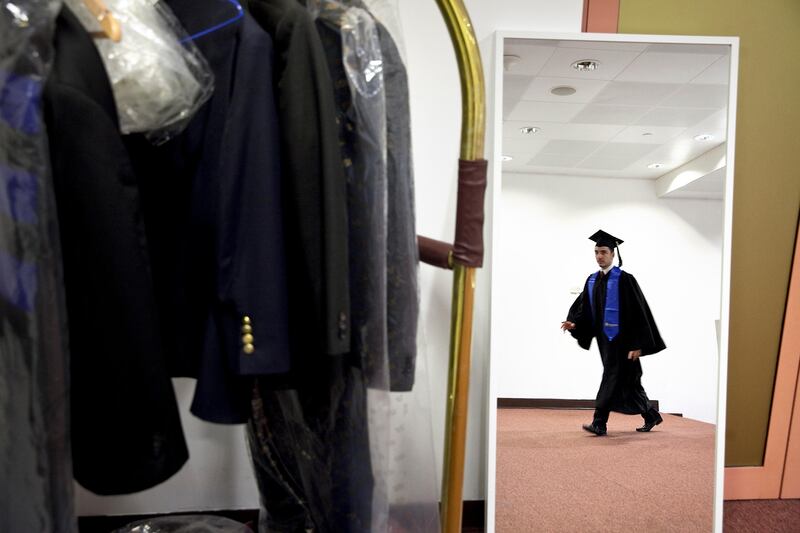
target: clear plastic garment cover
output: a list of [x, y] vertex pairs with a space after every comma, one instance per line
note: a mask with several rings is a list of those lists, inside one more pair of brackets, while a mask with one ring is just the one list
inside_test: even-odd
[[[120, 129], [123, 134], [139, 132], [158, 145], [180, 132], [213, 92], [213, 75], [206, 61], [170, 10], [160, 2], [149, 0], [104, 0], [107, 6], [119, 23], [123, 37], [118, 43], [108, 39], [96, 39], [95, 42], [110, 80], [120, 122]], [[100, 30], [98, 23], [81, 0], [63, 0], [89, 32]]]
[[48, 154], [42, 114], [42, 88], [52, 60], [52, 38], [55, 18], [61, 2], [46, 0], [17, 0], [0, 3], [0, 531], [32, 531], [67, 532], [76, 530], [72, 504], [72, 485], [68, 425], [68, 364], [64, 304], [61, 291], [59, 244], [53, 194], [48, 167]]
[[[393, 64], [387, 61], [388, 30], [359, 0], [309, 0], [304, 3], [316, 21], [332, 74], [347, 177], [350, 257], [351, 339], [350, 365], [325, 364], [309, 370], [317, 375], [295, 391], [265, 391], [254, 402], [255, 421], [249, 427], [250, 444], [256, 464], [256, 475], [263, 487], [293, 483], [277, 479], [279, 469], [269, 467], [280, 459], [281, 448], [273, 443], [278, 430], [298, 453], [293, 471], [300, 494], [287, 491], [286, 501], [272, 502], [275, 509], [294, 505], [287, 500], [304, 501], [315, 531], [390, 531], [431, 532], [439, 530], [437, 470], [434, 459], [427, 355], [423, 341], [416, 356], [416, 367], [410, 370], [413, 387], [408, 383], [399, 384], [397, 358], [402, 352], [417, 351], [418, 290], [416, 283], [417, 255], [413, 219], [413, 189], [410, 168], [410, 142], [400, 148], [392, 112], [401, 106], [407, 115], [407, 91], [402, 106], [393, 100], [396, 94], [387, 87], [394, 69], [403, 68], [403, 84], [407, 84], [400, 53], [390, 44]], [[413, 309], [413, 332], [400, 338], [393, 335], [408, 318], [396, 308]], [[406, 287], [396, 287], [395, 270], [407, 267], [413, 272], [413, 282]], [[396, 11], [392, 2], [384, 2], [382, 15]], [[396, 158], [408, 158], [409, 166], [399, 171]], [[276, 522], [260, 524], [263, 531], [280, 527]], [[408, 180], [405, 188], [397, 187], [396, 179]], [[262, 518], [271, 514], [269, 497]], [[398, 240], [398, 234], [412, 235], [405, 241]], [[410, 301], [398, 304], [397, 300], [404, 297]]]
[[226, 518], [209, 515], [177, 515], [153, 518], [134, 522], [113, 531], [112, 533], [252, 533], [251, 529], [245, 525]]

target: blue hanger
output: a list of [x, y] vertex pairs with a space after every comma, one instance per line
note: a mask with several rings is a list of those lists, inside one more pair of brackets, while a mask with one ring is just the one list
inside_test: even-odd
[[236, 0], [225, 0], [228, 2], [236, 9], [236, 15], [230, 19], [198, 32], [183, 39], [179, 42], [184, 43], [193, 40], [218, 30], [239, 20], [244, 17], [244, 12], [240, 3]]

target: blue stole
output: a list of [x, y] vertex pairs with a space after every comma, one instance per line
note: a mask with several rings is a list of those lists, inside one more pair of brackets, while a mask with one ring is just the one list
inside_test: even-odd
[[[619, 281], [621, 270], [617, 267], [613, 267], [609, 272], [609, 278], [607, 283], [605, 307], [604, 312], [604, 324], [603, 331], [610, 342], [619, 334]], [[600, 272], [596, 272], [590, 276], [588, 283], [588, 287], [591, 310], [594, 314], [594, 285], [599, 273]]]

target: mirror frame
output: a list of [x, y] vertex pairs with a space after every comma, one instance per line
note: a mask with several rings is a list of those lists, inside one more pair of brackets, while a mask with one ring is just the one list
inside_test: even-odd
[[[502, 187], [503, 75], [503, 53], [506, 39], [536, 39], [670, 44], [702, 44], [730, 46], [730, 63], [724, 203], [721, 279], [719, 362], [717, 382], [717, 419], [715, 440], [714, 489], [712, 516], [714, 532], [722, 532], [722, 512], [724, 488], [727, 376], [730, 306], [732, 225], [733, 221], [734, 163], [739, 51], [739, 37], [622, 34], [608, 33], [555, 33], [500, 30], [495, 32], [491, 54], [487, 58], [487, 72], [491, 73], [487, 104], [489, 131], [487, 146], [491, 147], [490, 183], [491, 203], [491, 241], [490, 268], [504, 257], [504, 251], [497, 244], [503, 226], [500, 205]], [[494, 310], [500, 308], [494, 276], [490, 276], [489, 344], [488, 371], [488, 397], [486, 427], [485, 497], [486, 501], [485, 532], [495, 532], [497, 428], [497, 392], [496, 373], [492, 367], [492, 356], [498, 345], [498, 338], [494, 333]]]

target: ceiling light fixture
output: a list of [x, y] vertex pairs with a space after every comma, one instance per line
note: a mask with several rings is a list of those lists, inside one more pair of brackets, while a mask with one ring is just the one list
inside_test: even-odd
[[699, 141], [707, 141], [715, 139], [713, 138], [715, 137], [711, 134], [701, 134], [694, 137], [694, 140]]
[[558, 86], [554, 87], [550, 90], [551, 94], [559, 96], [570, 96], [576, 93], [576, 89], [571, 86], [561, 85], [563, 86]]
[[534, 134], [540, 131], [539, 127], [530, 126], [528, 127], [524, 127], [520, 128], [520, 132], [524, 134]]
[[583, 59], [574, 62], [571, 66], [575, 69], [581, 72], [587, 72], [596, 70], [600, 65], [599, 61], [591, 59]]
[[648, 165], [647, 168], [652, 169], [657, 169], [661, 168], [665, 166], [663, 163], [652, 163]]
[[521, 61], [521, 57], [519, 55], [511, 54], [507, 54], [503, 56], [504, 68], [505, 71], [510, 71]]
[[653, 136], [653, 133], [651, 132], [645, 132], [641, 134], [643, 135], [641, 136]]
[[513, 160], [513, 156], [503, 155], [501, 157], [502, 161], [509, 161]]

